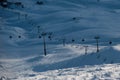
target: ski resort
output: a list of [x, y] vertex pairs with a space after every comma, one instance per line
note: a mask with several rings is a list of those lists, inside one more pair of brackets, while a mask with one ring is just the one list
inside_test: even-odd
[[120, 80], [120, 0], [0, 0], [0, 80]]

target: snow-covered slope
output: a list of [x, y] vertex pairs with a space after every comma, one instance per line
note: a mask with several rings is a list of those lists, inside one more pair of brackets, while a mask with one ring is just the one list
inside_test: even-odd
[[[119, 79], [119, 68], [117, 70], [116, 66], [119, 67], [120, 58], [120, 32], [119, 28], [120, 22], [119, 24], [120, 18], [120, 1], [118, 0], [61, 0], [40, 0], [44, 3], [40, 4], [36, 4], [37, 0], [7, 0], [10, 2], [21, 2], [24, 7], [21, 7], [21, 5], [11, 5], [7, 8], [0, 7], [0, 64], [0, 77], [5, 76], [11, 79], [22, 80], [75, 80], [79, 80], [85, 79], [89, 80], [102, 79]], [[46, 36], [47, 50], [47, 56], [44, 56], [43, 51], [43, 39], [39, 37], [43, 31], [48, 33], [52, 32], [52, 41], [48, 37], [49, 35]], [[96, 41], [93, 37], [100, 36], [99, 45], [100, 51], [96, 53]], [[64, 46], [62, 45], [63, 39], [65, 39], [66, 45]], [[112, 66], [116, 71], [111, 70]], [[76, 42], [71, 42], [73, 38]], [[109, 44], [111, 40], [113, 44]], [[91, 67], [84, 67], [88, 65]], [[116, 74], [113, 76], [111, 75]]]

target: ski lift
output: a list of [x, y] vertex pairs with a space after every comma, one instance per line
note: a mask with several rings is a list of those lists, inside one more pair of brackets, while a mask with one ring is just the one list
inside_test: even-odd
[[72, 38], [72, 42], [75, 42], [74, 38], [73, 40]]
[[86, 41], [84, 40], [86, 39], [82, 39], [82, 42]]
[[111, 46], [112, 42], [112, 41], [110, 41], [109, 43]]
[[51, 41], [51, 36], [49, 36], [48, 37]]
[[41, 1], [37, 1], [36, 4], [41, 5], [43, 5], [45, 3]]
[[41, 38], [40, 34], [38, 37], [39, 38]]
[[12, 39], [12, 36], [10, 34], [9, 38]]
[[71, 18], [74, 20], [76, 20], [76, 17]]
[[21, 38], [20, 34], [18, 37], [19, 38]]

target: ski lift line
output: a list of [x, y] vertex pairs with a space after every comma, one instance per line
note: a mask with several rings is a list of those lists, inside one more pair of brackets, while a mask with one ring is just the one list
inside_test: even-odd
[[[54, 41], [55, 40], [61, 41], [63, 38], [54, 37]], [[103, 42], [105, 41], [100, 42], [102, 41], [98, 42], [102, 44], [103, 43], [109, 43], [107, 41]], [[84, 43], [89, 43], [89, 41], [86, 42], [85, 40]], [[95, 42], [91, 44], [97, 44]], [[92, 42], [95, 41], [93, 38]], [[81, 42], [82, 43], [80, 40], [76, 42]], [[67, 39], [66, 38], [66, 40], [67, 40]], [[70, 41], [69, 40], [69, 42], [70, 42]], [[91, 41], [90, 40], [90, 42], [91, 42]]]
[[[63, 40], [63, 38], [58, 37], [54, 37], [54, 40], [58, 40], [59, 41]], [[101, 40], [99, 43], [101, 44], [104, 43], [102, 44], [107, 43], [109, 42], [105, 41], [107, 42], [102, 41], [102, 43]], [[53, 35], [49, 33], [49, 32], [45, 33], [47, 34], [50, 35], [48, 34]], [[89, 41], [86, 42], [86, 41], [83, 43], [89, 43]], [[29, 34], [27, 33], [24, 34], [30, 35], [30, 31]], [[35, 36], [37, 33], [34, 33]], [[112, 42], [111, 39], [110, 41]], [[118, 42], [113, 42], [116, 43]], [[96, 43], [91, 43], [94, 44]], [[31, 35], [33, 35], [32, 33]], [[38, 35], [39, 35], [39, 34], [38, 33]], [[66, 38], [66, 40], [67, 40], [67, 39]], [[93, 40], [94, 40], [94, 39], [93, 38]], [[77, 42], [78, 42], [78, 41], [77, 40]], [[80, 41], [79, 40], [79, 42], [80, 42]]]
[[[54, 40], [59, 40], [60, 41], [63, 40], [63, 38], [65, 38], [65, 37], [55, 37], [53, 38]], [[99, 41], [99, 44], [106, 44], [106, 43], [109, 43], [105, 40], [106, 42], [105, 42], [102, 40], [102, 42], [101, 41]], [[92, 38], [87, 40], [87, 42], [86, 42], [86, 39], [85, 40], [84, 43], [86, 43], [89, 44], [89, 40], [91, 40], [94, 41], [94, 39]], [[109, 39], [111, 42], [110, 44], [112, 44], [112, 41], [111, 40], [113, 40], [113, 39], [120, 39], [120, 38], [111, 38], [111, 40]], [[50, 33], [50, 32], [47, 32], [47, 34], [52, 35], [52, 32]], [[97, 44], [92, 42], [92, 43], [90, 43], [90, 44]], [[33, 27], [32, 31], [34, 28], [36, 28], [36, 27]], [[25, 34], [31, 35], [30, 34], [26, 33]], [[80, 42], [80, 41], [77, 41], [77, 42]], [[117, 43], [117, 42], [114, 42], [114, 43]], [[37, 35], [39, 36], [40, 34]], [[66, 39], [66, 41], [68, 40]], [[42, 32], [42, 31], [41, 31]], [[30, 33], [30, 32], [29, 32]], [[54, 38], [55, 38], [55, 39]], [[69, 42], [70, 43], [70, 42]]]

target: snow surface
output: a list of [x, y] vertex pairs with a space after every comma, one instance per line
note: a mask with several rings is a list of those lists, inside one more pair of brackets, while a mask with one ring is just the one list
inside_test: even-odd
[[[39, 0], [45, 3], [41, 5], [36, 4], [36, 0], [7, 0], [13, 2], [22, 2], [24, 9], [19, 6], [12, 5], [7, 8], [0, 7], [0, 78], [5, 75], [5, 80], [120, 80], [120, 41], [120, 32], [119, 28], [120, 22], [120, 0], [100, 0], [98, 3], [97, 0]], [[52, 39], [53, 40], [49, 40], [46, 35], [47, 50], [47, 54], [48, 55], [44, 56], [43, 51], [43, 39], [37, 37], [43, 32], [53, 32]], [[99, 47], [100, 51], [96, 53], [96, 40], [93, 38], [96, 36], [100, 36], [99, 43]], [[61, 40], [66, 39], [66, 44], [64, 47]], [[75, 39], [75, 42], [72, 43], [72, 39]], [[84, 50], [87, 45], [87, 52]], [[11, 39], [8, 37], [10, 36], [14, 37]], [[112, 40], [112, 44], [108, 43]], [[38, 26], [40, 27], [38, 32]], [[83, 38], [86, 41], [82, 41]], [[21, 36], [21, 38], [18, 37]]]

